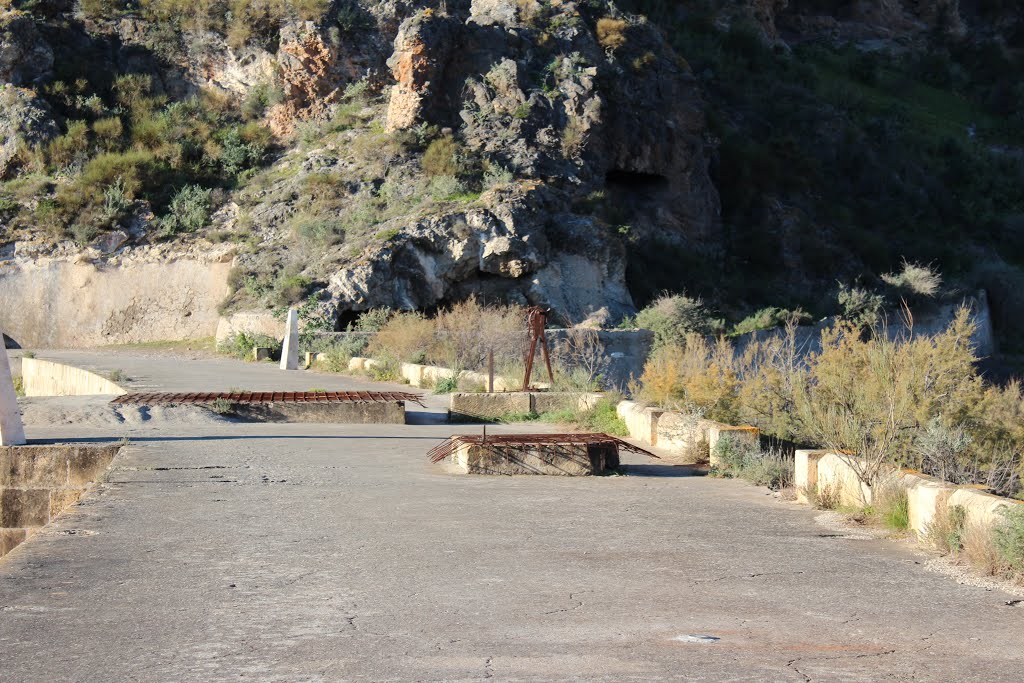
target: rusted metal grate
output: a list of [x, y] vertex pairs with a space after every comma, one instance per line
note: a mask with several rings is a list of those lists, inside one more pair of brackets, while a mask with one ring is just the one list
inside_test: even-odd
[[483, 434], [471, 435], [454, 435], [431, 449], [427, 454], [432, 463], [437, 463], [449, 457], [461, 445], [466, 444], [510, 448], [526, 451], [535, 446], [546, 446], [607, 445], [614, 444], [618, 449], [660, 459], [657, 455], [618, 438], [604, 433], [565, 433], [561, 434], [526, 434], [504, 435]]
[[409, 401], [423, 406], [422, 395], [404, 392], [386, 392], [343, 391], [339, 392], [218, 392], [180, 393], [155, 392], [145, 393], [130, 393], [118, 396], [112, 400], [112, 404], [154, 405], [181, 404], [206, 404], [221, 399], [236, 403], [317, 403]]

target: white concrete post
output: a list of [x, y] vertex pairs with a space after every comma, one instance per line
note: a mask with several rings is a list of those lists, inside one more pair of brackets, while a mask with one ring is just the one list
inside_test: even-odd
[[284, 370], [298, 370], [298, 321], [297, 312], [294, 308], [290, 308], [288, 312], [284, 338], [282, 349], [280, 369]]
[[0, 446], [26, 445], [26, 438], [15, 391], [7, 353], [2, 341], [2, 334], [0, 334]]

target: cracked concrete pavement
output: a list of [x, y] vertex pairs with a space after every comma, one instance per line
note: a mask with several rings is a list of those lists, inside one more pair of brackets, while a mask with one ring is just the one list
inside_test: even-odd
[[[444, 399], [431, 397], [418, 425], [291, 425], [154, 419], [111, 427], [28, 424], [29, 438], [108, 439], [128, 434], [133, 442], [115, 460], [106, 484], [0, 562], [0, 679], [15, 681], [473, 681], [736, 681], [1019, 680], [1024, 660], [1024, 607], [1004, 593], [965, 586], [922, 568], [923, 557], [898, 544], [827, 531], [814, 522], [815, 511], [779, 501], [758, 487], [704, 477], [627, 455], [627, 476], [586, 478], [457, 476], [427, 462], [425, 451], [443, 437], [475, 428], [433, 424]], [[115, 365], [168, 389], [357, 387], [357, 380], [222, 361], [139, 360], [121, 352]], [[535, 424], [494, 428], [534, 432]], [[110, 359], [76, 354], [99, 365]]]

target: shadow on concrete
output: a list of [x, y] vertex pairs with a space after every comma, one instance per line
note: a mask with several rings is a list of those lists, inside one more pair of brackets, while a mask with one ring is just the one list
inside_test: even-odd
[[406, 411], [406, 425], [435, 425], [448, 424], [449, 420], [447, 411], [441, 412], [417, 411]]
[[626, 464], [621, 467], [621, 471], [625, 476], [644, 477], [697, 477], [706, 476], [707, 472], [700, 468], [684, 465], [646, 464]]

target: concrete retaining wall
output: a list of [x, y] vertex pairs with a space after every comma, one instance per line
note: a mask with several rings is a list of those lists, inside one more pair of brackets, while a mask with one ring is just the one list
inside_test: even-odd
[[0, 557], [29, 537], [35, 531], [49, 523], [68, 506], [78, 501], [92, 483], [102, 479], [120, 445], [89, 446], [84, 445], [0, 446]]
[[227, 277], [232, 264], [212, 253], [209, 261], [182, 258], [173, 261], [168, 254], [154, 254], [152, 261], [117, 259], [79, 262], [67, 260], [0, 261], [0, 328], [22, 348], [69, 348], [210, 337], [215, 334], [220, 316], [217, 308], [228, 293]]
[[405, 406], [403, 401], [356, 401], [323, 403], [307, 402], [252, 403], [233, 403], [227, 414], [249, 421], [262, 422], [313, 423], [322, 424], [405, 424]]
[[[909, 528], [921, 536], [926, 535], [938, 512], [945, 507], [961, 506], [966, 514], [966, 524], [991, 527], [1002, 520], [1000, 510], [1023, 503], [1014, 500], [993, 495], [971, 486], [957, 486], [934, 477], [914, 472], [893, 472], [892, 484], [905, 489], [908, 501]], [[810, 503], [810, 491], [830, 487], [841, 506], [859, 508], [872, 502], [873, 493], [869, 487], [861, 482], [854, 467], [852, 456], [834, 454], [826, 451], [797, 450], [795, 461], [795, 484], [800, 502]]]
[[478, 392], [457, 392], [450, 395], [449, 417], [453, 420], [491, 420], [510, 415], [537, 414], [567, 409], [579, 411], [592, 409], [602, 397], [602, 394], [594, 393], [551, 392], [496, 392], [492, 393]]
[[635, 401], [621, 401], [617, 406], [617, 414], [626, 424], [630, 437], [671, 452], [678, 463], [689, 464], [708, 461], [715, 465], [714, 448], [723, 434], [733, 434], [745, 439], [759, 440], [759, 432], [756, 428], [747, 426], [734, 426], [645, 405]]
[[65, 396], [88, 395], [118, 395], [126, 393], [126, 390], [109, 380], [93, 372], [61, 363], [35, 358], [23, 358], [21, 371], [26, 396]]

